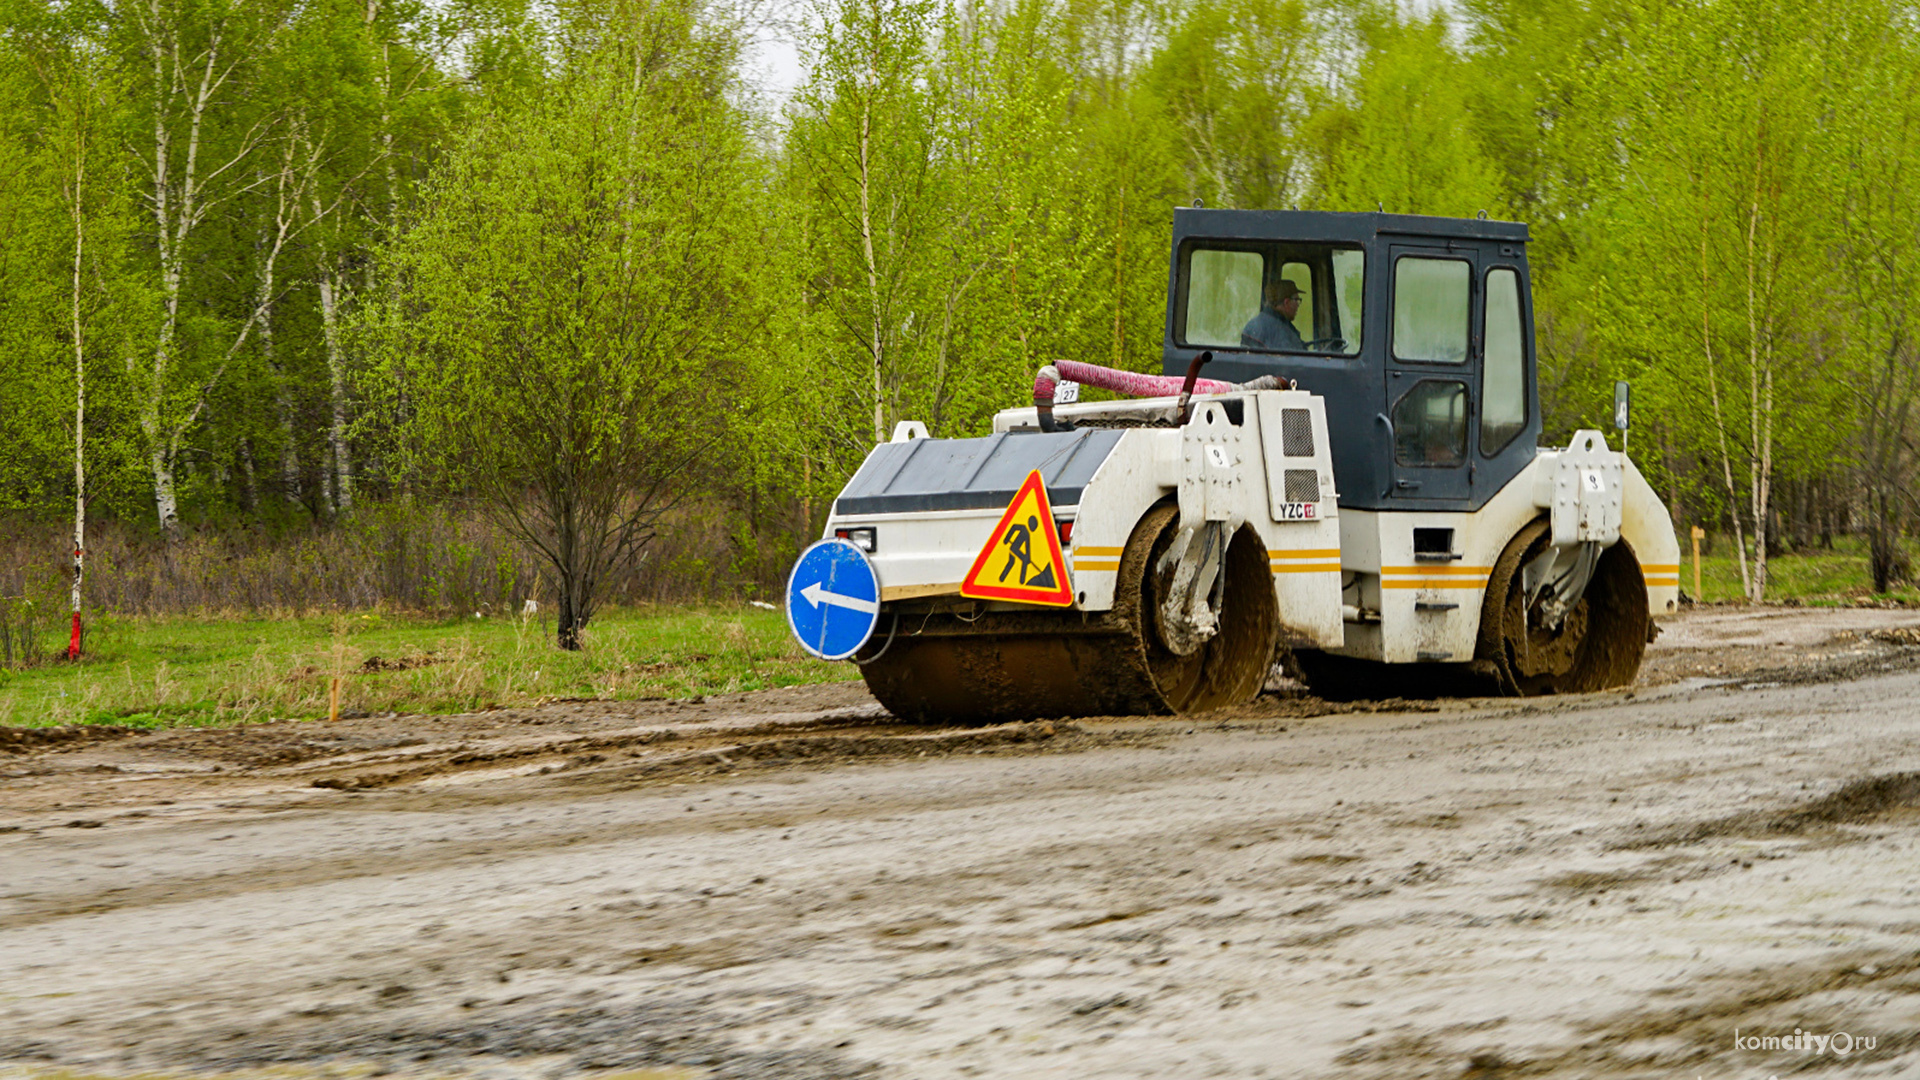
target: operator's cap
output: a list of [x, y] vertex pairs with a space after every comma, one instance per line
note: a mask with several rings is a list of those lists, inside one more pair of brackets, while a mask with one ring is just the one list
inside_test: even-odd
[[1283, 279], [1274, 285], [1276, 303], [1283, 302], [1288, 299], [1301, 295], [1300, 289], [1294, 281]]

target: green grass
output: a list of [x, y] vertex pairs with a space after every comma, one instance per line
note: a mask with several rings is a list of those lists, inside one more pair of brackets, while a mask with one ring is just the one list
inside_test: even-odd
[[[0, 671], [0, 725], [104, 723], [157, 727], [325, 717], [333, 678], [340, 676], [342, 712], [456, 712], [566, 698], [682, 697], [856, 678], [851, 665], [817, 662], [795, 644], [780, 613], [748, 607], [605, 609], [587, 630], [585, 650], [569, 654], [554, 647], [551, 624], [498, 618], [450, 620], [376, 613], [304, 618], [101, 618], [91, 626], [86, 659]], [[1864, 543], [1845, 536], [1830, 550], [1815, 549], [1771, 560], [1768, 598], [1814, 604], [1847, 604], [1883, 599], [1920, 604], [1920, 589], [1909, 583], [1882, 597], [1871, 595]], [[1702, 560], [1704, 601], [1738, 601], [1742, 596], [1730, 539], [1717, 537], [1716, 553]], [[1682, 589], [1694, 592], [1690, 545], [1683, 541]]]
[[[1836, 537], [1832, 550], [1814, 548], [1769, 559], [1766, 598], [1771, 601], [1793, 600], [1814, 605], [1836, 605], [1878, 600], [1920, 604], [1920, 587], [1909, 581], [1884, 594], [1872, 593], [1865, 541], [1855, 537]], [[1744, 598], [1732, 539], [1728, 536], [1715, 536], [1714, 553], [1701, 559], [1702, 602], [1738, 601]], [[1689, 595], [1695, 594], [1691, 543], [1682, 532], [1681, 588]], [[1915, 566], [1920, 569], [1920, 556], [1915, 556]]]
[[447, 713], [565, 698], [681, 697], [850, 679], [856, 669], [810, 658], [795, 644], [779, 612], [731, 607], [606, 609], [587, 627], [585, 649], [570, 653], [554, 647], [551, 622], [486, 619], [440, 620], [376, 613], [293, 619], [102, 619], [90, 629], [88, 656], [79, 663], [54, 662], [0, 673], [0, 724], [31, 726], [73, 723], [105, 723], [140, 726], [202, 725], [327, 716], [332, 680], [341, 678], [341, 711]]

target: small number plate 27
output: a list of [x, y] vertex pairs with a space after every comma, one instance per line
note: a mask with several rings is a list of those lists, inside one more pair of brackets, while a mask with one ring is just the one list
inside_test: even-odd
[[1318, 503], [1280, 503], [1275, 508], [1274, 519], [1278, 521], [1309, 521], [1318, 520]]

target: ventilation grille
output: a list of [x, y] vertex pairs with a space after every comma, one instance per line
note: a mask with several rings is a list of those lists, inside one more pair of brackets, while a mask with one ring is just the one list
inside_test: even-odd
[[1289, 469], [1284, 472], [1285, 501], [1291, 503], [1316, 503], [1320, 501], [1319, 479], [1315, 470]]
[[1310, 414], [1307, 409], [1282, 409], [1282, 433], [1283, 455], [1289, 457], [1311, 457], [1314, 453]]

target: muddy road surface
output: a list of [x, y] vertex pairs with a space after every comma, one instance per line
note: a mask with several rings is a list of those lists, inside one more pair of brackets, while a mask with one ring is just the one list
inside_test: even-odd
[[1561, 699], [1323, 703], [1283, 688], [1245, 709], [1177, 719], [1092, 718], [955, 731], [897, 725], [853, 683], [686, 702], [562, 703], [459, 717], [388, 717], [153, 734], [0, 732], [0, 1077], [154, 1075], [713, 1078], [1196, 1077], [1912, 1077], [1920, 1062], [1920, 612], [1713, 609], [1670, 623], [1633, 690]]

